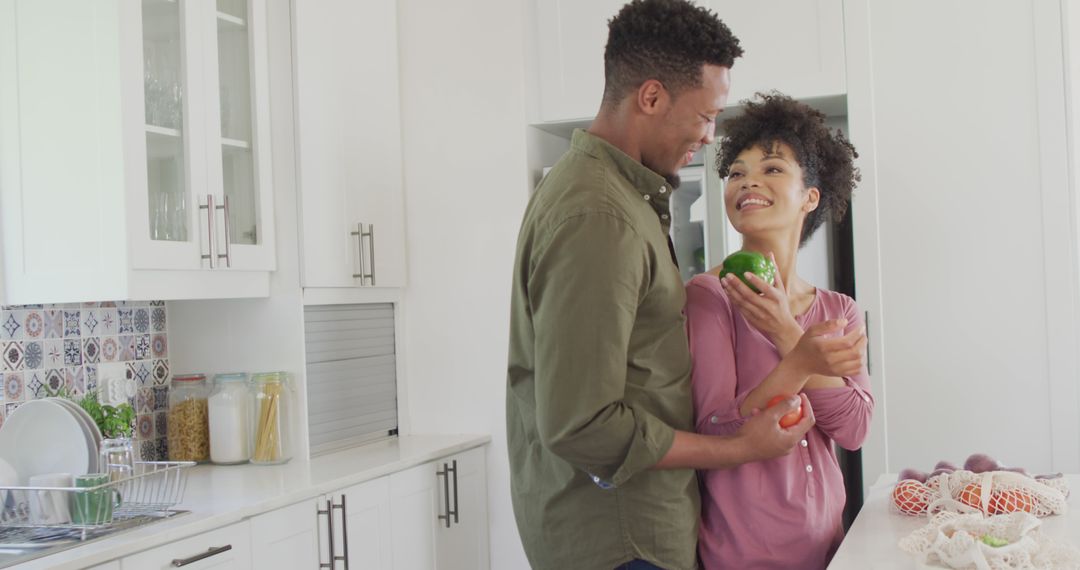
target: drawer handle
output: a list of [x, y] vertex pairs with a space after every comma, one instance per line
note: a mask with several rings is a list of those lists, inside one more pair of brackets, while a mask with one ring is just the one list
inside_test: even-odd
[[199, 561], [228, 551], [232, 549], [231, 543], [220, 547], [211, 547], [205, 552], [182, 559], [175, 559], [171, 562], [173, 567], [182, 567]]

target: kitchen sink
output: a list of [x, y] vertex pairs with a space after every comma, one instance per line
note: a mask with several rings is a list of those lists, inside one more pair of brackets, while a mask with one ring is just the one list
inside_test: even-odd
[[107, 538], [160, 521], [167, 520], [179, 515], [185, 514], [189, 511], [169, 510], [115, 521], [106, 527], [96, 528], [6, 527], [0, 526], [0, 568], [6, 568], [38, 558]]

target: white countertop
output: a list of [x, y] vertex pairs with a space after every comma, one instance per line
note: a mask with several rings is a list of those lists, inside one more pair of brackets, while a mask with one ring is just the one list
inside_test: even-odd
[[[907, 570], [916, 568], [916, 559], [898, 547], [899, 540], [926, 524], [928, 519], [924, 516], [906, 516], [890, 510], [892, 488], [897, 480], [897, 474], [887, 474], [881, 476], [873, 486], [859, 514], [829, 566], [828, 570], [879, 570], [902, 569]], [[1042, 532], [1049, 537], [1080, 548], [1080, 474], [1066, 475], [1071, 492], [1068, 502], [1069, 510], [1065, 514], [1043, 518]]]
[[249, 517], [312, 498], [486, 444], [491, 437], [471, 435], [449, 435], [427, 436], [414, 435], [400, 437], [318, 457], [308, 461], [294, 460], [284, 465], [270, 466], [251, 465], [225, 466], [202, 465], [190, 469], [184, 501], [175, 508], [192, 511], [167, 521], [158, 522], [11, 567], [20, 570], [78, 570], [237, 522]]

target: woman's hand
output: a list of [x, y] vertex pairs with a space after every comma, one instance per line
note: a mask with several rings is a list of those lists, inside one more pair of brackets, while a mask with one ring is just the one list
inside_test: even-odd
[[[774, 283], [770, 284], [748, 271], [745, 275], [762, 294], [756, 293], [741, 280], [731, 273], [721, 279], [721, 284], [729, 298], [746, 320], [753, 326], [767, 336], [780, 351], [781, 355], [785, 355], [793, 349], [803, 332], [790, 310], [790, 301], [779, 271], [775, 272]], [[775, 266], [775, 257], [770, 252], [770, 258]]]
[[807, 329], [789, 355], [785, 357], [793, 359], [798, 368], [808, 375], [815, 374], [830, 377], [849, 377], [859, 374], [865, 365], [865, 350], [866, 344], [865, 327], [861, 326], [844, 335], [840, 335], [847, 323], [846, 319], [834, 319], [817, 324]]

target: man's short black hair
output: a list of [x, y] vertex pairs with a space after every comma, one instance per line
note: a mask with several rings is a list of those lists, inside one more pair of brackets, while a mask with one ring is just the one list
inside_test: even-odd
[[817, 187], [820, 195], [818, 208], [808, 213], [803, 225], [800, 241], [800, 247], [826, 219], [841, 221], [860, 175], [853, 162], [858, 155], [853, 146], [839, 130], [831, 131], [825, 124], [826, 114], [774, 90], [769, 94], [757, 93], [753, 100], [745, 102], [744, 114], [726, 121], [722, 125], [723, 134], [717, 153], [717, 170], [722, 178], [727, 177], [732, 164], [742, 152], [755, 147], [771, 151], [779, 141], [789, 146], [795, 154], [794, 159], [803, 170], [803, 184], [807, 187]]
[[701, 86], [702, 67], [707, 64], [731, 68], [735, 59], [743, 54], [738, 40], [712, 11], [695, 5], [686, 0], [631, 0], [609, 23], [609, 34], [604, 56], [605, 66], [604, 104], [615, 104], [650, 78], [659, 81], [676, 96], [681, 89]]

